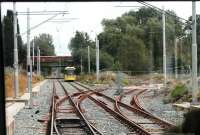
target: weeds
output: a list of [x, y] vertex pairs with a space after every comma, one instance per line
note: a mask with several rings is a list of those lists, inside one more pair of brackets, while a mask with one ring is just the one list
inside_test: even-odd
[[[14, 74], [12, 69], [10, 68], [6, 68], [5, 73], [5, 85], [6, 93], [6, 97], [13, 97], [14, 95]], [[25, 71], [21, 71], [19, 74], [19, 95], [21, 96], [26, 92], [27, 84], [27, 75]], [[40, 81], [44, 79], [42, 78], [44, 77], [40, 76], [33, 75], [32, 82], [34, 84], [35, 84]]]

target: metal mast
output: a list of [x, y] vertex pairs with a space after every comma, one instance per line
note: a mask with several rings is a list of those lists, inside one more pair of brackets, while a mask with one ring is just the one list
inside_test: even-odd
[[175, 61], [175, 77], [177, 80], [178, 76], [178, 69], [177, 56], [177, 46], [178, 40], [179, 39], [175, 38], [175, 47], [174, 51]]
[[197, 95], [196, 95], [198, 91], [197, 73], [197, 50], [196, 35], [196, 2], [194, 1], [192, 1], [192, 98], [193, 96], [192, 101], [193, 103], [197, 102]]
[[35, 48], [34, 38], [33, 40], [32, 53], [32, 58], [33, 64], [32, 64], [34, 68], [34, 46]]
[[81, 45], [81, 75], [83, 71], [82, 60], [82, 43]]
[[37, 75], [39, 75], [39, 47], [37, 47]]
[[88, 72], [90, 75], [90, 46], [88, 44]]
[[163, 66], [164, 80], [164, 85], [166, 86], [167, 77], [166, 72], [166, 45], [165, 32], [165, 15], [164, 6], [163, 9], [162, 15], [163, 27]]
[[30, 19], [29, 12], [29, 8], [27, 8], [27, 74], [28, 82], [27, 80], [28, 84], [28, 91], [30, 94], [30, 101], [28, 103], [28, 107], [31, 108], [32, 108], [32, 84], [31, 86], [32, 82], [31, 77], [32, 69], [31, 65], [32, 65], [31, 61], [30, 52]]
[[18, 73], [19, 75], [18, 66], [18, 52], [17, 37], [18, 37], [17, 32], [17, 21], [16, 6], [16, 2], [13, 2], [13, 26], [14, 30], [13, 28], [14, 36], [14, 87], [15, 91], [14, 93], [14, 97], [17, 98], [19, 97], [19, 77]]
[[39, 75], [41, 75], [41, 64], [40, 51], [40, 47], [39, 50], [39, 66], [38, 64], [39, 70]]
[[96, 37], [96, 76], [97, 82], [99, 79], [99, 41], [97, 35]]

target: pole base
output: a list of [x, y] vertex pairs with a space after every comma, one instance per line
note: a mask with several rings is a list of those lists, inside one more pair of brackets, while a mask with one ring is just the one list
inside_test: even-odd
[[196, 101], [192, 101], [190, 105], [200, 105], [200, 102]]
[[23, 108], [28, 109], [33, 109], [31, 106], [27, 105]]

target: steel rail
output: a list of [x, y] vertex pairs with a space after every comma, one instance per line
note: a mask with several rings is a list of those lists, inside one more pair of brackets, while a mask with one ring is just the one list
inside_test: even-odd
[[143, 117], [147, 117], [153, 121], [155, 121], [155, 122], [160, 124], [164, 127], [168, 128], [170, 127], [174, 127], [174, 125], [172, 125], [172, 124], [161, 119], [155, 116], [150, 113], [140, 109], [141, 108], [133, 107], [135, 106], [130, 106], [124, 103], [119, 100], [121, 98], [118, 98], [114, 99], [101, 93], [96, 92], [96, 94], [105, 98], [109, 100], [114, 103], [115, 103], [115, 107], [118, 112], [122, 114], [124, 114], [120, 111], [119, 106], [121, 106], [129, 110], [130, 111], [140, 113], [140, 115], [143, 115]]
[[[125, 95], [132, 93], [136, 91], [138, 92], [137, 94], [133, 94], [135, 95], [133, 96], [131, 101], [130, 102], [131, 105], [135, 105], [130, 107], [132, 107], [138, 109], [144, 113], [150, 116], [154, 119], [159, 121], [164, 125], [165, 125], [169, 127], [175, 127], [175, 125], [165, 120], [164, 120], [157, 116], [153, 114], [143, 107], [142, 106], [139, 101], [138, 96], [147, 90], [147, 89], [140, 90], [139, 93], [138, 90], [140, 89], [135, 89], [131, 90], [127, 91], [129, 92], [124, 92]], [[122, 96], [120, 96], [116, 102], [120, 102], [118, 103], [122, 104], [120, 103], [125, 104], [120, 100], [122, 100]]]
[[[175, 125], [167, 121], [162, 119], [157, 116], [152, 114], [152, 113], [148, 111], [140, 105], [138, 99], [137, 100], [136, 102], [138, 102], [134, 105], [136, 105], [136, 107], [132, 106], [130, 106], [120, 101], [121, 100], [121, 96], [119, 99], [114, 99], [110, 97], [105, 95], [105, 94], [99, 92], [95, 92], [96, 94], [106, 98], [112, 102], [116, 102], [115, 103], [117, 106], [118, 104], [134, 112], [138, 112], [140, 113], [146, 117], [148, 117], [153, 121], [162, 125], [162, 127], [169, 128], [171, 127], [175, 127]], [[92, 89], [80, 83], [75, 83], [83, 87], [92, 91]], [[127, 92], [128, 95], [131, 91], [133, 92], [135, 91], [131, 90]], [[140, 94], [145, 91], [144, 89], [141, 93], [140, 91], [139, 94]], [[115, 106], [116, 109], [120, 107]], [[137, 88], [136, 90], [138, 91]]]
[[53, 91], [52, 100], [51, 113], [51, 121], [50, 119], [51, 124], [50, 127], [51, 125], [50, 130], [50, 135], [51, 135], [55, 134], [53, 132], [54, 127], [54, 123], [55, 109], [55, 84], [53, 80]]
[[[88, 95], [88, 98], [94, 102], [108, 112], [116, 118], [120, 120], [124, 123], [128, 124], [128, 126], [132, 128], [133, 130], [134, 128], [134, 131], [141, 135], [151, 135], [150, 133], [143, 128], [138, 124], [133, 121], [131, 121], [124, 116], [118, 112], [114, 110], [109, 107], [103, 102], [100, 100], [98, 100], [94, 98], [90, 95]], [[80, 91], [84, 91], [75, 85], [71, 83], [70, 82], [71, 86], [72, 86], [78, 90]], [[89, 88], [85, 86], [83, 86], [84, 88], [89, 89], [97, 94], [99, 92], [94, 91]], [[80, 83], [75, 83], [78, 84]]]
[[68, 97], [70, 102], [75, 108], [75, 110], [79, 116], [85, 123], [88, 128], [90, 133], [89, 132], [90, 135], [103, 134], [99, 132], [101, 131], [99, 131], [93, 126], [92, 126], [84, 116], [80, 110], [79, 109], [75, 102], [74, 102], [72, 98], [69, 94], [66, 89], [60, 81], [58, 81], [61, 86], [63, 89], [65, 93]]
[[175, 127], [175, 125], [167, 121], [162, 119], [155, 115], [154, 115], [146, 109], [143, 107], [141, 105], [138, 99], [138, 96], [142, 94], [142, 93], [146, 91], [147, 90], [143, 90], [141, 91], [135, 95], [133, 96], [133, 100], [132, 101], [135, 105], [137, 107], [150, 115], [156, 119], [163, 122], [165, 124], [171, 127]]
[[166, 121], [161, 119], [158, 117], [147, 111], [140, 105], [138, 107], [130, 106], [124, 103], [119, 100], [121, 98], [117, 99], [114, 99], [105, 95], [106, 94], [100, 93], [96, 93], [99, 94], [101, 96], [106, 98], [113, 102], [117, 102], [116, 103], [117, 106], [118, 104], [132, 111], [141, 113], [143, 115], [146, 117], [148, 117], [154, 121], [163, 125], [163, 127], [169, 127], [167, 128], [171, 127], [175, 127], [176, 126]]

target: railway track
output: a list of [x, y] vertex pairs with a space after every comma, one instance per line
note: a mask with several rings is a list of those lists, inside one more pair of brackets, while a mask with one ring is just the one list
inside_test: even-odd
[[[148, 90], [146, 89], [133, 89], [135, 90], [130, 90], [126, 92], [124, 92], [124, 95], [127, 95], [126, 98], [127, 99], [129, 100], [130, 104], [131, 105], [135, 108], [136, 108], [149, 115], [151, 115], [152, 118], [156, 120], [155, 121], [162, 123], [163, 126], [171, 127], [175, 127], [176, 126], [171, 123], [158, 117], [159, 116], [154, 115], [140, 104], [139, 97], [142, 94]], [[120, 102], [125, 103], [129, 101], [125, 101], [124, 102], [125, 98], [124, 99], [122, 94], [118, 99], [118, 101], [122, 101]]]
[[[104, 102], [106, 101], [101, 100], [99, 96], [98, 96], [95, 91], [95, 96], [94, 94], [92, 95], [88, 95], [88, 99], [89, 98], [98, 105], [102, 107], [102, 108], [108, 112], [121, 122], [123, 123], [131, 129], [132, 129], [132, 132], [129, 134], [135, 134], [146, 135], [150, 135], [150, 133], [143, 128], [133, 121], [130, 120], [118, 112], [113, 108], [115, 108], [113, 103], [111, 103], [109, 105]], [[85, 91], [76, 85], [80, 85], [79, 86], [81, 85], [78, 83], [74, 84], [76, 83], [70, 83], [72, 86], [80, 91]], [[86, 88], [84, 89], [91, 90], [88, 88], [83, 86], [82, 88]], [[112, 105], [113, 104], [113, 107]]]
[[49, 134], [52, 135], [102, 135], [102, 133], [97, 130], [94, 126], [89, 123], [87, 119], [86, 119], [77, 105], [76, 100], [77, 96], [81, 94], [81, 93], [70, 95], [66, 89], [60, 81], [54, 81], [53, 88], [53, 92], [52, 103], [51, 112], [50, 129]]
[[[88, 97], [92, 100], [97, 104], [104, 108], [105, 110], [114, 115], [119, 119], [119, 118], [124, 122], [129, 125], [131, 125], [134, 130], [137, 134], [159, 134], [163, 133], [164, 130], [174, 126], [174, 125], [171, 124], [155, 116], [148, 112], [147, 112], [140, 107], [142, 106], [134, 107], [130, 106], [121, 102], [120, 102], [119, 98], [114, 99], [107, 96], [99, 92], [95, 92], [95, 96], [94, 94], [89, 95], [88, 93]], [[82, 84], [78, 83], [71, 83], [71, 85], [80, 91], [83, 91], [83, 88], [88, 90], [92, 91], [91, 89]], [[137, 104], [137, 100], [135, 105], [140, 105], [138, 104]]]

